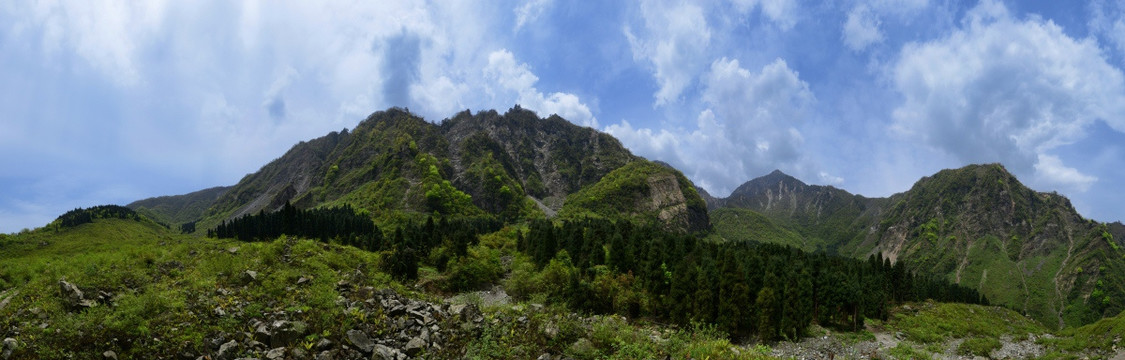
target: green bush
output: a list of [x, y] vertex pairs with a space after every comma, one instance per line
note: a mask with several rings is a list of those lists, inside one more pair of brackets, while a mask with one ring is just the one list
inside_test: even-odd
[[988, 357], [992, 350], [999, 348], [1001, 346], [999, 340], [995, 338], [987, 338], [975, 337], [971, 338], [965, 339], [958, 348], [958, 353], [962, 355], [970, 355]]

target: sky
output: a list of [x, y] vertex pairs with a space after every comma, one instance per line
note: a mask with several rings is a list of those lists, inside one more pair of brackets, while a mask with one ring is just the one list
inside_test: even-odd
[[670, 163], [711, 194], [722, 197], [746, 181], [778, 169], [811, 184], [830, 185], [873, 198], [906, 191], [921, 177], [974, 163], [1001, 163], [1033, 190], [1065, 194], [1082, 215], [1102, 222], [1125, 219], [1125, 0], [1061, 1], [1052, 0], [1006, 1], [877, 0], [855, 1], [740, 0], [730, 1], [252, 1], [40, 1], [0, 2], [0, 233], [43, 226], [68, 209], [105, 204], [125, 204], [148, 197], [180, 194], [237, 182], [298, 143], [354, 126], [372, 112], [399, 105], [436, 123], [463, 110], [506, 110], [517, 104], [544, 117], [552, 114], [612, 134], [635, 154]]

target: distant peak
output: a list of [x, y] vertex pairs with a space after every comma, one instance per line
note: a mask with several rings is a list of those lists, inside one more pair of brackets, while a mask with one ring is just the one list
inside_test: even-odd
[[778, 169], [775, 169], [775, 170], [769, 173], [768, 176], [789, 176]]

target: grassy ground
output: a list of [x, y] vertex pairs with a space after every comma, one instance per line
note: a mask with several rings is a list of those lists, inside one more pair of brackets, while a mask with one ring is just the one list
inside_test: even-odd
[[[339, 304], [343, 294], [336, 285], [342, 281], [358, 287], [390, 288], [414, 298], [441, 303], [441, 297], [413, 291], [378, 271], [383, 254], [362, 251], [354, 248], [286, 237], [270, 242], [248, 243], [175, 234], [155, 224], [116, 219], [99, 221], [60, 231], [40, 230], [26, 234], [0, 237], [0, 334], [0, 338], [14, 338], [18, 343], [14, 358], [96, 358], [109, 349], [123, 358], [180, 358], [184, 353], [195, 356], [212, 353], [214, 340], [252, 332], [251, 322], [284, 319], [308, 323], [308, 334], [291, 346], [310, 348], [322, 339], [348, 345], [347, 330], [385, 326], [377, 314], [357, 312]], [[763, 351], [739, 351], [722, 334], [710, 328], [668, 329], [652, 324], [633, 324], [619, 317], [589, 317], [571, 313], [564, 307], [539, 307], [526, 303], [515, 306], [485, 306], [486, 320], [466, 336], [452, 338], [456, 347], [431, 356], [488, 359], [534, 358], [543, 353], [564, 354], [580, 359], [601, 358], [617, 359], [673, 357], [763, 359]], [[89, 308], [72, 307], [60, 286], [61, 279], [74, 284], [96, 305]], [[495, 249], [496, 256], [515, 244], [498, 235], [488, 235], [481, 246]], [[237, 355], [264, 357], [247, 348]]]
[[[485, 320], [471, 329], [459, 329], [465, 336], [452, 336], [448, 348], [430, 357], [490, 359], [535, 358], [544, 353], [583, 359], [687, 358], [700, 359], [770, 359], [771, 347], [730, 343], [725, 334], [708, 326], [676, 328], [618, 316], [579, 315], [560, 305], [541, 306], [544, 296], [531, 296], [519, 303], [484, 303], [470, 295], [446, 299], [439, 294], [416, 291], [415, 284], [401, 285], [379, 270], [384, 254], [286, 236], [271, 242], [249, 243], [176, 234], [152, 223], [127, 220], [98, 220], [62, 231], [43, 229], [24, 234], [0, 236], [0, 338], [16, 339], [15, 358], [97, 358], [108, 349], [125, 358], [178, 358], [185, 353], [196, 356], [212, 353], [214, 339], [252, 332], [252, 322], [280, 319], [306, 322], [309, 330], [291, 346], [308, 348], [325, 338], [335, 344], [348, 344], [347, 331], [361, 326], [377, 334], [387, 320], [379, 313], [357, 312], [340, 304], [356, 293], [339, 291], [340, 282], [356, 287], [390, 288], [407, 296], [436, 303], [454, 301], [480, 304]], [[844, 345], [898, 338], [886, 344], [882, 353], [891, 358], [928, 358], [943, 354], [988, 356], [1003, 343], [1035, 337], [1050, 358], [1109, 357], [1125, 334], [1125, 315], [1050, 335], [1044, 326], [1005, 308], [924, 302], [897, 307], [886, 322], [872, 322], [871, 331], [850, 335]], [[492, 264], [492, 258], [506, 258], [505, 273], [523, 262], [514, 249], [514, 233], [509, 229], [484, 236], [465, 264], [476, 260]], [[97, 305], [89, 308], [73, 307], [60, 287], [62, 279], [77, 286]], [[459, 265], [442, 274], [430, 268], [424, 271], [422, 283], [452, 277]], [[246, 348], [238, 356], [265, 356]]]

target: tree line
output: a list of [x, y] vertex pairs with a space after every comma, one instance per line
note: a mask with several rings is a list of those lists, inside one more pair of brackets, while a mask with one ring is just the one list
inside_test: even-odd
[[208, 237], [235, 238], [242, 241], [271, 241], [284, 234], [315, 239], [325, 242], [331, 240], [371, 251], [379, 250], [382, 239], [382, 232], [367, 216], [357, 213], [349, 206], [326, 208], [298, 209], [287, 202], [281, 209], [275, 212], [267, 212], [263, 210], [256, 214], [247, 215], [230, 220], [224, 221], [213, 229], [209, 229], [207, 233]]
[[116, 205], [101, 205], [88, 208], [77, 208], [67, 212], [55, 219], [61, 227], [72, 227], [87, 223], [91, 223], [95, 219], [108, 219], [112, 218], [130, 220], [140, 220], [141, 216], [131, 209], [127, 207]]
[[649, 316], [680, 324], [698, 322], [714, 324], [735, 337], [756, 335], [765, 340], [801, 337], [814, 320], [820, 325], [852, 330], [860, 329], [865, 318], [887, 319], [889, 307], [901, 302], [931, 299], [945, 302], [988, 303], [976, 290], [949, 283], [940, 278], [910, 273], [902, 260], [894, 264], [877, 254], [866, 261], [804, 252], [791, 247], [744, 242], [732, 243], [714, 243], [689, 235], [670, 234], [653, 227], [637, 227], [626, 221], [613, 222], [597, 219], [580, 219], [557, 224], [543, 220], [531, 221], [526, 234], [518, 235], [518, 246], [544, 271], [566, 270], [557, 272], [570, 275], [553, 296], [555, 301], [564, 301], [577, 308], [600, 313], [619, 313], [630, 316]]
[[[714, 242], [696, 235], [669, 233], [655, 226], [638, 226], [629, 221], [586, 218], [560, 221], [539, 219], [528, 222], [525, 230], [514, 231], [517, 250], [527, 255], [549, 291], [547, 300], [569, 304], [572, 308], [597, 313], [617, 313], [632, 317], [644, 316], [679, 324], [712, 323], [735, 338], [756, 335], [765, 340], [802, 337], [811, 323], [848, 330], [859, 330], [865, 318], [887, 319], [889, 307], [904, 302], [931, 299], [938, 301], [987, 304], [987, 300], [975, 290], [947, 282], [943, 278], [911, 273], [903, 261], [894, 263], [878, 254], [863, 260], [803, 252], [796, 248], [749, 242]], [[492, 216], [466, 217], [432, 217], [407, 222], [384, 234], [365, 214], [359, 214], [349, 207], [301, 210], [287, 204], [280, 211], [246, 216], [226, 222], [208, 232], [209, 236], [231, 237], [246, 241], [272, 240], [284, 234], [337, 242], [370, 251], [387, 251], [382, 268], [398, 280], [416, 280], [420, 262], [445, 272], [447, 264], [456, 264], [483, 235], [499, 231], [504, 224]]]
[[315, 239], [325, 242], [331, 241], [373, 252], [390, 251], [383, 265], [388, 273], [401, 280], [416, 280], [419, 262], [435, 248], [441, 246], [448, 250], [438, 255], [432, 265], [443, 271], [448, 260], [465, 254], [469, 246], [477, 244], [478, 235], [498, 231], [503, 223], [490, 216], [473, 217], [441, 218], [428, 217], [423, 221], [409, 221], [386, 234], [365, 214], [359, 213], [349, 206], [326, 208], [299, 209], [287, 203], [277, 212], [263, 211], [224, 222], [207, 232], [209, 237], [234, 238], [243, 241], [271, 241], [284, 234]]

